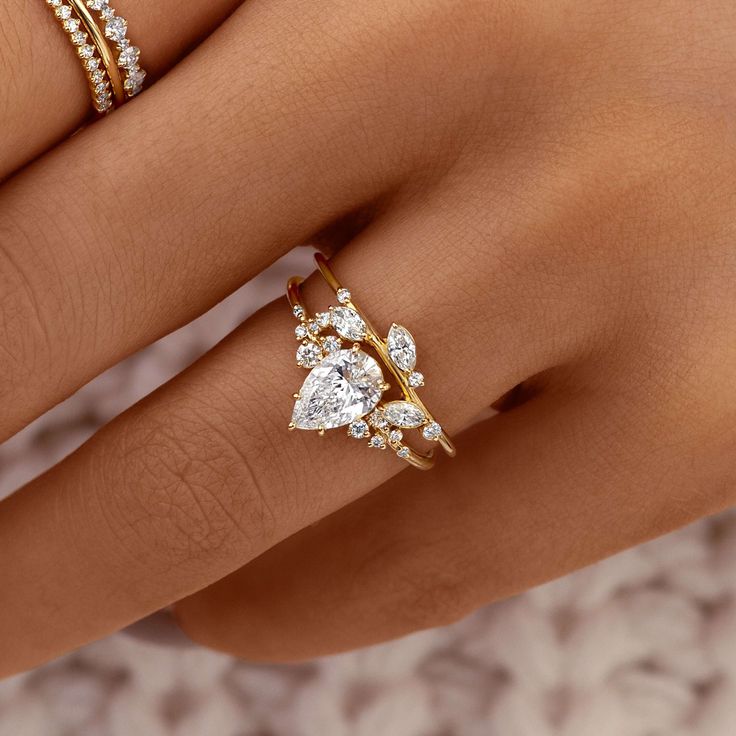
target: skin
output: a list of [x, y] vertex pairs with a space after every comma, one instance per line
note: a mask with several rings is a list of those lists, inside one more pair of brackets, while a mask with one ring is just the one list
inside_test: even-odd
[[[736, 205], [736, 8], [730, 3], [684, 4], [678, 0], [511, 2], [429, 0], [360, 3], [335, 0], [250, 0], [237, 9], [222, 1], [173, 23], [171, 2], [120, 1], [119, 9], [160, 79], [137, 100], [61, 143], [84, 120], [83, 79], [52, 21], [30, 3], [10, 2], [18, 50], [49, 34], [30, 70], [16, 52], [0, 58], [11, 102], [2, 108], [4, 184], [0, 191], [0, 437], [5, 439], [110, 365], [200, 314], [294, 246], [315, 239], [334, 255], [334, 268], [378, 326], [400, 320], [418, 339], [426, 403], [460, 445], [458, 456], [423, 474], [335, 433], [286, 433], [292, 398], [305, 374], [293, 365], [293, 320], [283, 299], [265, 308], [180, 376], [116, 419], [70, 457], [0, 504], [0, 675], [28, 669], [172, 603], [181, 626], [196, 641], [252, 659], [291, 660], [347, 649], [455, 620], [482, 606], [733, 504], [736, 401], [734, 209]], [[307, 303], [323, 309], [332, 296], [318, 278], [305, 288]], [[44, 104], [37, 85], [51, 85], [59, 75], [56, 103]], [[501, 414], [479, 420], [504, 395]], [[208, 35], [184, 60], [183, 51]]]

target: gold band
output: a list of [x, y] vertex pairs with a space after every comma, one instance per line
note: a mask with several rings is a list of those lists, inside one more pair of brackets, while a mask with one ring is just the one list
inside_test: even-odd
[[[342, 286], [323, 255], [318, 253], [315, 258], [320, 273], [333, 290], [341, 306], [313, 316], [309, 314], [301, 298], [301, 277], [294, 277], [287, 283], [287, 296], [293, 312], [300, 322], [294, 334], [303, 342], [297, 352], [297, 364], [313, 369], [302, 388], [309, 395], [295, 394], [296, 403], [289, 429], [317, 429], [323, 435], [325, 407], [332, 411], [328, 428], [349, 424], [348, 435], [357, 439], [366, 438], [372, 447], [393, 449], [398, 456], [417, 468], [428, 469], [434, 464], [434, 451], [421, 452], [410, 447], [404, 442], [403, 431], [409, 429], [419, 429], [427, 440], [437, 442], [450, 457], [457, 453], [454, 444], [428, 410], [416, 390], [423, 384], [423, 375], [415, 370], [416, 348], [413, 338], [406, 328], [393, 324], [385, 340], [354, 302], [349, 291]], [[361, 342], [373, 349], [400, 389], [402, 400], [383, 401], [383, 392], [389, 389], [375, 360], [362, 351]], [[347, 386], [341, 391], [348, 395], [349, 411], [344, 415], [333, 390], [336, 382], [350, 382], [344, 376], [352, 370], [362, 372], [355, 386]], [[324, 337], [319, 333], [331, 326], [340, 337], [354, 341], [351, 350], [341, 350], [341, 340], [333, 336]], [[355, 392], [366, 391], [364, 408], [356, 410]]]

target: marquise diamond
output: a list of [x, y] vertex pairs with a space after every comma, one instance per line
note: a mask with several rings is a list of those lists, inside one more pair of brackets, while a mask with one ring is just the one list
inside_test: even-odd
[[414, 339], [410, 332], [404, 327], [394, 323], [391, 327], [387, 339], [387, 344], [389, 355], [394, 364], [402, 371], [413, 371], [416, 364], [416, 347]]
[[402, 428], [415, 428], [420, 426], [426, 421], [426, 417], [421, 409], [411, 402], [405, 401], [394, 401], [384, 405], [384, 413], [386, 418], [391, 425]]
[[329, 429], [347, 425], [371, 412], [380, 400], [383, 388], [383, 374], [376, 360], [361, 350], [338, 350], [328, 355], [310, 372], [303, 384], [293, 410], [292, 422], [296, 428], [308, 430]]
[[331, 317], [331, 321], [334, 328], [339, 335], [348, 340], [359, 341], [364, 339], [366, 332], [366, 325], [362, 318], [352, 309], [348, 307], [336, 307], [332, 309]]

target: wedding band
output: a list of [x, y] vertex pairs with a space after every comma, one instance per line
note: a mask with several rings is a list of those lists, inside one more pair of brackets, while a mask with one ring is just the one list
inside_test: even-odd
[[[138, 64], [140, 53], [127, 39], [127, 21], [117, 16], [107, 0], [46, 0], [74, 46], [87, 76], [95, 110], [101, 114], [107, 114], [140, 91], [146, 74]], [[105, 21], [104, 32], [90, 10], [98, 11], [101, 19]], [[119, 53], [116, 57], [107, 39], [115, 42]]]
[[[301, 298], [301, 277], [292, 277], [287, 283], [287, 294], [293, 314], [299, 322], [294, 333], [300, 344], [296, 352], [296, 365], [311, 370], [299, 392], [293, 395], [296, 400], [289, 429], [315, 430], [322, 434], [328, 429], [347, 426], [348, 437], [366, 441], [370, 448], [393, 450], [398, 457], [421, 469], [429, 469], [434, 463], [434, 452], [414, 449], [405, 442], [404, 431], [415, 429], [428, 441], [438, 443], [450, 457], [456, 453], [453, 443], [425, 406], [417, 391], [424, 383], [424, 377], [416, 368], [417, 352], [414, 338], [406, 328], [396, 323], [392, 323], [386, 338], [382, 337], [355, 303], [349, 290], [340, 284], [322, 253], [314, 257], [321, 274], [334, 291], [339, 304], [310, 316]], [[381, 363], [396, 383], [400, 396], [392, 399], [383, 399], [392, 386], [385, 381]], [[352, 347], [343, 348], [343, 340], [350, 342]]]

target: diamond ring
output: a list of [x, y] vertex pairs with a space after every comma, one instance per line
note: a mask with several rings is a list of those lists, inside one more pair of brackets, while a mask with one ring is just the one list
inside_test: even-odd
[[[433, 450], [418, 451], [405, 443], [405, 431], [417, 429], [425, 440], [438, 443], [449, 456], [455, 456], [455, 447], [441, 426], [428, 411], [416, 391], [424, 384], [424, 376], [416, 369], [417, 351], [414, 339], [406, 327], [393, 323], [384, 339], [354, 302], [351, 293], [341, 285], [322, 254], [316, 254], [315, 259], [321, 274], [334, 291], [338, 304], [311, 316], [301, 300], [300, 277], [292, 277], [287, 284], [287, 294], [292, 311], [298, 322], [294, 332], [299, 344], [296, 353], [296, 365], [311, 370], [299, 392], [293, 395], [296, 400], [289, 429], [316, 430], [322, 435], [326, 430], [345, 426], [350, 438], [366, 440], [370, 448], [389, 449], [415, 467], [428, 470], [434, 463]], [[399, 392], [398, 398], [385, 399], [383, 395], [392, 389], [385, 379], [381, 364], [395, 382]]]

